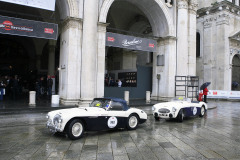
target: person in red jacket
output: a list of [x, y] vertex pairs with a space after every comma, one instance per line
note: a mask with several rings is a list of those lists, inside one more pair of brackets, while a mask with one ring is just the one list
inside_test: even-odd
[[207, 103], [207, 97], [208, 91], [207, 86], [203, 91], [204, 98], [204, 102]]

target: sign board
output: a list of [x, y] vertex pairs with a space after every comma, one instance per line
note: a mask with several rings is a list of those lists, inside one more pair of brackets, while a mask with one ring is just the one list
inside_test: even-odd
[[56, 24], [43, 22], [28, 20], [16, 18], [8, 17], [4, 16], [0, 16], [0, 33], [5, 34], [16, 35], [21, 36], [32, 37], [48, 39], [52, 39], [56, 40], [57, 39], [58, 31], [58, 25]]
[[43, 9], [53, 11], [55, 10], [55, 0], [0, 0], [0, 1], [5, 2], [12, 3], [16, 4], [21, 5], [32, 7]]
[[240, 99], [240, 91], [231, 91], [215, 90], [209, 90], [207, 97], [210, 98], [215, 98], [219, 99], [217, 98], [224, 99]]
[[129, 49], [133, 50], [137, 50], [151, 52], [156, 52], [156, 47], [157, 43], [155, 40], [151, 39], [137, 37], [125, 35], [115, 33], [107, 32], [106, 35], [106, 46], [116, 47]]

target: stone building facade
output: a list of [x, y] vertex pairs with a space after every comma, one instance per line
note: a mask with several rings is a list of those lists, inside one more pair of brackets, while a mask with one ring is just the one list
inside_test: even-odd
[[239, 77], [239, 61], [239, 36], [240, 14], [239, 1], [212, 1], [205, 5], [201, 4], [202, 8], [198, 9], [197, 28], [198, 39], [199, 45], [197, 49], [200, 52], [197, 56], [197, 74], [200, 78], [200, 82], [211, 82], [210, 89], [219, 90], [223, 90], [228, 91], [232, 90], [232, 82], [240, 82]]
[[[95, 97], [104, 97], [104, 79], [106, 70], [105, 65], [106, 47], [105, 43], [107, 26], [114, 26], [128, 31], [136, 31], [142, 34], [143, 32], [138, 29], [140, 22], [139, 20], [129, 19], [128, 23], [131, 23], [131, 26], [126, 26], [124, 19], [119, 19], [120, 13], [115, 6], [126, 6], [122, 10], [126, 9], [126, 7], [133, 6], [132, 10], [139, 10], [131, 14], [138, 14], [146, 20], [151, 28], [148, 34], [153, 37], [157, 42], [157, 51], [153, 53], [152, 70], [152, 86], [151, 99], [168, 99], [174, 96], [175, 75], [196, 75], [196, 24], [197, 0], [180, 0], [176, 1], [154, 0], [93, 0], [89, 1], [77, 0], [62, 1], [58, 2], [62, 8], [61, 19], [63, 20], [61, 25], [60, 56], [60, 74], [59, 93], [63, 104], [73, 104], [78, 103], [83, 104], [90, 101]], [[164, 55], [164, 66], [157, 66], [157, 55]], [[157, 79], [157, 75], [160, 75], [160, 79]], [[141, 27], [145, 28], [143, 22]], [[129, 17], [134, 16], [129, 13]]]
[[[24, 46], [33, 55], [30, 61], [30, 65], [40, 70], [45, 63], [48, 64], [47, 73], [53, 75], [56, 68], [55, 62], [59, 62], [59, 70], [57, 74], [59, 78], [59, 93], [62, 104], [76, 104], [83, 105], [91, 100], [95, 97], [104, 97], [109, 90], [110, 95], [125, 90], [133, 91], [134, 87], [130, 88], [110, 88], [105, 86], [106, 76], [110, 75], [118, 79], [122, 72], [131, 73], [138, 73], [138, 81], [145, 79], [150, 83], [151, 99], [168, 100], [175, 96], [175, 76], [200, 76], [200, 84], [207, 81], [212, 81], [211, 89], [231, 90], [231, 85], [232, 81], [237, 81], [240, 77], [236, 74], [238, 65], [240, 64], [238, 56], [240, 52], [239, 45], [239, 1], [235, 1], [207, 0], [57, 0], [54, 13], [38, 9], [24, 8], [14, 5], [7, 5], [8, 8], [13, 8], [11, 14], [0, 7], [0, 14], [7, 16], [12, 16], [12, 12], [17, 17], [28, 19], [38, 20], [57, 23], [59, 28], [57, 41], [52, 40], [15, 38], [22, 42], [30, 41]], [[156, 41], [156, 50], [153, 52], [112, 47], [106, 46], [106, 32], [114, 32], [132, 36], [146, 38]], [[47, 53], [48, 61], [40, 61], [44, 50]], [[142, 90], [145, 81], [137, 87], [142, 93], [148, 90]], [[135, 92], [140, 92], [135, 86]], [[36, 12], [36, 16], [29, 16], [34, 13]], [[59, 51], [59, 58], [55, 55]], [[134, 82], [130, 78], [129, 82]], [[15, 9], [19, 14], [14, 12]]]

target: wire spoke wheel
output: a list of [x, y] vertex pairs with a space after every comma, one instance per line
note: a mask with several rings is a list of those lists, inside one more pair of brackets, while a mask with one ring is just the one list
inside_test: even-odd
[[130, 130], [133, 130], [137, 128], [138, 124], [138, 116], [135, 114], [131, 114], [128, 118], [127, 128]]
[[78, 139], [83, 135], [85, 129], [84, 126], [83, 122], [79, 119], [75, 119], [70, 122], [69, 123], [67, 127], [66, 132], [69, 138], [73, 140]]
[[75, 123], [72, 128], [72, 134], [76, 137], [80, 136], [83, 130], [83, 128], [82, 124], [78, 122], [79, 123]]
[[132, 128], [136, 127], [136, 126], [138, 122], [137, 117], [133, 116], [129, 119], [129, 126]]
[[205, 114], [205, 107], [203, 105], [201, 108], [200, 115], [198, 116], [203, 117]]

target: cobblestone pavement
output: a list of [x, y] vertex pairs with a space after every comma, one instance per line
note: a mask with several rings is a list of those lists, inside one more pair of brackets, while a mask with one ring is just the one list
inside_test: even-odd
[[24, 160], [28, 159], [35, 160], [56, 160], [60, 159], [67, 160], [113, 160], [139, 160], [143, 159], [152, 160], [158, 159], [167, 160], [177, 160], [212, 159], [216, 160], [223, 159], [240, 160], [240, 102], [229, 102], [221, 101], [217, 103], [217, 108], [208, 111], [207, 115], [203, 118], [198, 117], [185, 119], [183, 123], [179, 123], [171, 120], [165, 120], [155, 121], [153, 116], [149, 116], [147, 122], [139, 126], [137, 130], [131, 131], [124, 130], [93, 132], [87, 132], [82, 139], [73, 141], [62, 135], [52, 135], [45, 127], [45, 113], [18, 114], [10, 115], [0, 115], [0, 160], [6, 160], [10, 159]]

